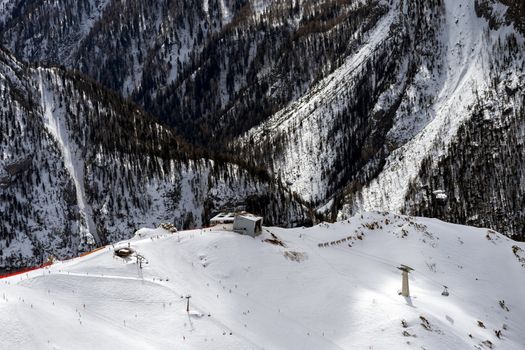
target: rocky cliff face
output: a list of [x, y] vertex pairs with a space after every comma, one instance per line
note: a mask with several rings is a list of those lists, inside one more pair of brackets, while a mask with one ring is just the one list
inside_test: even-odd
[[498, 1], [492, 0], [476, 0], [475, 5], [478, 15], [485, 17], [489, 21], [489, 25], [493, 28], [499, 27], [501, 25], [506, 25], [513, 24], [521, 33], [525, 33], [525, 2], [518, 0], [502, 0]]

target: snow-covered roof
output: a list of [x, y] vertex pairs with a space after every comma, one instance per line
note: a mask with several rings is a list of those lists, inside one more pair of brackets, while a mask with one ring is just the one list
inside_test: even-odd
[[436, 199], [443, 200], [447, 200], [448, 198], [444, 190], [437, 190], [433, 192], [433, 193]]
[[262, 220], [263, 218], [259, 216], [254, 215], [249, 213], [241, 213], [243, 214], [239, 214], [238, 216], [244, 219], [245, 219], [256, 222]]
[[236, 214], [231, 212], [227, 213], [223, 213], [220, 213], [211, 219], [210, 222], [220, 222], [229, 221], [233, 222], [235, 218]]
[[256, 222], [262, 220], [263, 218], [259, 216], [254, 215], [250, 213], [244, 212], [236, 212], [238, 213], [232, 212], [224, 212], [217, 215], [210, 220], [210, 223], [223, 222], [231, 222], [233, 223], [236, 217], [238, 217], [252, 221]]

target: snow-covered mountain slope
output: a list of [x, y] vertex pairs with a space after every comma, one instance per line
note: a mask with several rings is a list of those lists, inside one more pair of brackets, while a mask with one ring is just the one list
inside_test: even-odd
[[[341, 175], [336, 172], [341, 168], [336, 164], [352, 154], [352, 150], [343, 149], [349, 141], [347, 133], [359, 133], [368, 121], [352, 120], [354, 117], [348, 107], [348, 94], [360, 94], [360, 89], [377, 89], [376, 85], [387, 79], [389, 73], [380, 69], [371, 73], [367, 68], [378, 50], [383, 49], [384, 43], [390, 35], [390, 30], [395, 18], [395, 12], [392, 10], [381, 19], [370, 33], [365, 34], [364, 44], [340, 67], [299, 99], [273, 116], [266, 122], [248, 132], [240, 141], [241, 147], [249, 147], [245, 152], [255, 154], [255, 159], [273, 164], [276, 173], [286, 181], [295, 191], [308, 200], [315, 202], [323, 201], [334, 188], [340, 187]], [[368, 73], [377, 76], [377, 82], [365, 75]], [[365, 116], [357, 115], [356, 120]], [[360, 98], [354, 95], [349, 99]], [[383, 69], [389, 67], [385, 64]], [[350, 122], [347, 118], [355, 122]]]
[[[266, 169], [333, 221], [363, 210], [380, 209], [440, 217], [449, 221], [496, 228], [507, 235], [525, 236], [524, 190], [522, 137], [523, 119], [525, 6], [522, 0], [431, 0], [427, 1], [345, 0], [294, 1], [258, 0], [145, 1], [89, 0], [26, 1], [10, 0], [6, 24], [0, 27], [0, 40], [16, 55], [33, 62], [44, 61], [81, 70], [109, 88], [135, 100], [155, 116], [174, 125], [187, 142], [232, 153], [255, 166]], [[469, 142], [463, 139], [482, 131], [495, 140]], [[436, 192], [449, 199], [444, 206], [436, 206]], [[479, 158], [458, 157], [465, 149]], [[479, 114], [488, 124], [480, 128]], [[510, 140], [508, 144], [497, 142], [497, 138]], [[89, 206], [84, 206], [84, 215], [89, 217]]]
[[138, 108], [83, 77], [54, 68], [30, 67], [18, 61], [11, 55], [0, 49], [0, 269], [37, 263], [52, 255], [63, 257], [74, 255], [95, 245], [130, 237], [138, 227], [163, 222], [175, 223], [177, 227], [195, 227], [206, 223], [214, 212], [221, 209], [247, 209], [266, 216], [268, 222], [287, 226], [306, 220], [307, 214], [303, 206], [295, 200], [291, 193], [260, 170], [234, 164], [222, 159], [212, 160], [180, 141], [173, 131], [157, 123]]
[[[148, 261], [139, 269], [133, 257], [127, 261], [114, 257], [114, 249], [110, 246], [85, 257], [57, 263], [48, 268], [0, 280], [0, 326], [4, 331], [0, 341], [0, 349], [68, 348], [83, 349], [148, 349], [171, 348], [204, 349], [480, 349], [523, 349], [525, 345], [525, 308], [522, 301], [525, 290], [525, 247], [493, 231], [449, 224], [433, 219], [425, 219], [378, 213], [366, 213], [343, 222], [293, 229], [266, 228], [261, 236], [254, 238], [212, 229], [188, 231], [171, 234], [161, 229], [140, 229], [133, 239], [115, 244], [115, 248], [129, 246]], [[400, 263], [416, 269], [409, 276], [411, 297], [397, 295], [401, 285]], [[190, 312], [186, 313], [186, 298], [190, 294]], [[449, 296], [441, 295], [444, 285], [448, 286]]]
[[236, 136], [262, 121], [290, 101], [299, 97], [316, 81], [324, 77], [337, 67], [384, 8], [377, 1], [337, 0], [307, 1], [283, 0], [187, 0], [174, 2], [165, 0], [130, 0], [125, 3], [115, 0], [100, 1], [92, 0], [25, 1], [10, 0], [18, 5], [16, 13], [0, 30], [0, 41], [20, 58], [32, 62], [47, 62], [81, 70], [106, 86], [139, 102], [149, 112], [177, 127], [191, 141], [216, 147], [215, 142], [225, 144], [228, 139]]
[[[51, 63], [58, 63], [71, 67], [80, 68], [108, 86], [128, 96], [152, 79], [165, 79], [168, 83], [175, 79], [183, 65], [190, 59], [190, 55], [202, 49], [204, 43], [202, 37], [218, 31], [222, 26], [228, 24], [240, 5], [222, 1], [180, 1], [176, 3], [169, 1], [131, 1], [124, 3], [113, 0], [97, 0], [75, 1], [68, 0], [50, 1], [27, 1], [11, 0], [11, 7], [17, 6], [16, 16], [7, 21], [2, 30], [5, 35], [4, 43], [21, 58], [33, 62], [43, 61]], [[161, 67], [155, 68], [154, 64], [159, 62], [162, 56]], [[159, 70], [169, 76], [163, 78], [159, 74]], [[30, 19], [34, 20], [29, 27], [25, 21]]]
[[[525, 72], [523, 51], [525, 47], [523, 37], [517, 35], [512, 26], [504, 26], [490, 31], [486, 20], [477, 16], [472, 1], [444, 1], [444, 24], [441, 41], [445, 51], [442, 62], [443, 68], [438, 78], [441, 82], [436, 90], [431, 93], [434, 100], [426, 109], [410, 115], [398, 112], [392, 132], [405, 133], [396, 130], [396, 124], [410, 123], [420, 115], [429, 114], [431, 117], [427, 124], [412, 138], [388, 157], [381, 174], [362, 190], [357, 205], [366, 210], [377, 207], [398, 211], [402, 208], [410, 181], [415, 178], [424, 158], [430, 154], [436, 159], [446, 154], [450, 141], [456, 136], [459, 126], [466, 120], [473, 116], [472, 108], [481, 100], [491, 104], [499, 102], [499, 96], [492, 96], [507, 85], [518, 86], [521, 91]], [[522, 101], [522, 96], [507, 102], [513, 113], [517, 112]], [[521, 53], [514, 56], [512, 47], [507, 46], [510, 40], [517, 40], [517, 45], [522, 48]], [[488, 117], [494, 119], [501, 117], [501, 110]], [[496, 65], [498, 69], [489, 69]]]
[[[412, 181], [406, 199], [404, 211], [424, 216], [441, 218], [483, 227], [489, 227], [513, 234], [516, 239], [525, 240], [525, 209], [523, 192], [525, 155], [525, 99], [519, 96], [517, 85], [505, 84], [498, 87], [497, 98], [480, 101], [473, 107], [473, 117], [459, 127], [457, 136], [451, 143], [445, 156], [435, 162], [428, 157], [424, 160], [416, 180]], [[523, 99], [516, 105], [515, 99]]]
[[[523, 122], [523, 111], [525, 64], [525, 41], [512, 22], [505, 20], [509, 8], [495, 1], [488, 3], [489, 15], [481, 10], [477, 1], [465, 0], [419, 2], [391, 1], [386, 11], [369, 31], [363, 33], [362, 44], [349, 54], [342, 65], [298, 99], [232, 143], [233, 148], [252, 155], [256, 162], [273, 164], [272, 170], [304, 198], [320, 205], [321, 210], [332, 209], [332, 213], [339, 211], [339, 219], [363, 210], [380, 209], [394, 211], [423, 212], [421, 203], [412, 206], [407, 203], [407, 197], [426, 193], [422, 188], [429, 184], [417, 176], [423, 167], [434, 169], [440, 161], [449, 155], [449, 144], [454, 141], [462, 142], [459, 129], [485, 108], [487, 121], [500, 125], [498, 120], [512, 118], [520, 126]], [[441, 216], [448, 220], [466, 223], [465, 218], [490, 214], [490, 209], [482, 212], [471, 207], [460, 215], [452, 211]], [[451, 201], [460, 201], [468, 197], [464, 189], [449, 183], [433, 189], [448, 192]], [[525, 187], [507, 182], [491, 187], [489, 191], [525, 194]], [[509, 234], [523, 234], [519, 224], [522, 216], [496, 227]], [[520, 210], [518, 205], [508, 205], [505, 197], [491, 196], [492, 208], [505, 207], [510, 211]], [[477, 183], [485, 185], [484, 172], [474, 173]], [[456, 172], [469, 163], [461, 162], [450, 168], [449, 172]], [[489, 162], [480, 163], [493, 173], [500, 171]], [[502, 164], [514, 163], [514, 158], [505, 155]], [[487, 221], [473, 220], [471, 224], [495, 223], [497, 219]], [[510, 153], [521, 153], [514, 144]]]

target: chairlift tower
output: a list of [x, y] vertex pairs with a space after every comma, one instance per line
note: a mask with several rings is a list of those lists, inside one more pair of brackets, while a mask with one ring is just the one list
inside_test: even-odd
[[189, 314], [189, 301], [191, 297], [191, 295], [187, 295], [185, 298], [187, 299], [187, 311]]
[[443, 296], [449, 296], [448, 287], [444, 285], [444, 287], [443, 285], [444, 289], [442, 293], [440, 294]]
[[137, 264], [138, 264], [140, 269], [142, 269], [142, 266], [145, 259], [142, 255], [138, 254], [136, 256]]
[[400, 294], [405, 297], [409, 297], [410, 296], [408, 275], [411, 271], [415, 270], [414, 269], [406, 265], [401, 264], [403, 265], [397, 268], [402, 271], [402, 290]]

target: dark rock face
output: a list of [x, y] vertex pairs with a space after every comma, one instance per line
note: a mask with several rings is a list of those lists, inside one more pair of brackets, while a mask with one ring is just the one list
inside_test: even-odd
[[501, 2], [509, 7], [507, 14], [507, 18], [515, 23], [516, 27], [525, 35], [525, 2], [521, 0], [501, 0]]
[[32, 160], [30, 158], [26, 158], [28, 159], [25, 159], [13, 162], [4, 166], [6, 172], [11, 176], [15, 176], [18, 174], [28, 170], [32, 164]]
[[11, 183], [14, 177], [19, 176], [24, 172], [29, 170], [32, 164], [31, 158], [24, 159], [8, 163], [3, 166], [3, 169], [0, 169], [0, 184], [0, 188], [4, 188], [8, 187]]
[[[513, 23], [518, 30], [525, 35], [525, 2], [518, 0], [475, 0], [475, 7], [478, 15], [488, 19], [491, 28], [496, 28], [502, 24], [508, 24]], [[508, 6], [503, 20], [493, 12], [493, 5], [497, 4], [498, 2]]]
[[0, 188], [4, 188], [8, 186], [10, 182], [10, 177], [5, 175], [0, 175]]

